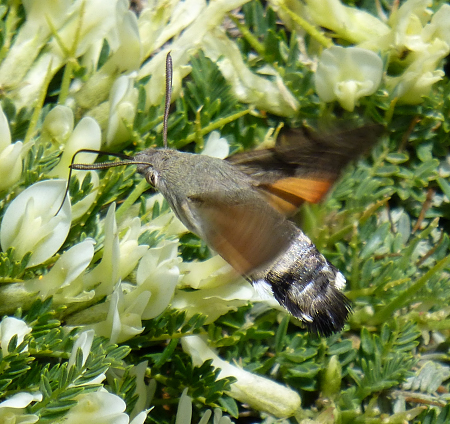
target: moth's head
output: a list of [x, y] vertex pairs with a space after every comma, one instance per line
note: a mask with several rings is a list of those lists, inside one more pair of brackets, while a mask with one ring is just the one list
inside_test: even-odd
[[148, 149], [137, 154], [134, 158], [137, 168], [137, 172], [144, 176], [148, 183], [159, 190], [160, 177], [163, 177], [174, 170], [172, 170], [174, 165], [173, 162], [174, 156], [177, 156], [177, 151], [170, 149]]

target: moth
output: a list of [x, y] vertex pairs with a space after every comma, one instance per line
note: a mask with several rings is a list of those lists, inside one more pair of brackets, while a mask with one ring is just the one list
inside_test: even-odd
[[[148, 183], [162, 193], [176, 215], [190, 231], [196, 234], [260, 291], [268, 292], [295, 317], [302, 321], [310, 332], [327, 336], [342, 329], [351, 311], [351, 302], [342, 292], [346, 282], [344, 275], [320, 253], [311, 241], [288, 217], [293, 215], [304, 201], [317, 202], [323, 198], [349, 162], [367, 150], [375, 143], [380, 126], [375, 125], [334, 134], [320, 135], [305, 130], [293, 129], [284, 132], [273, 148], [236, 154], [224, 160], [206, 156], [182, 152], [168, 148], [144, 150], [133, 157], [120, 154], [121, 162], [86, 164], [72, 164], [71, 169], [88, 170], [133, 164]], [[166, 67], [167, 81], [166, 109], [163, 132], [165, 143], [167, 135], [167, 117], [170, 101], [170, 89], [171, 64], [169, 54]]]

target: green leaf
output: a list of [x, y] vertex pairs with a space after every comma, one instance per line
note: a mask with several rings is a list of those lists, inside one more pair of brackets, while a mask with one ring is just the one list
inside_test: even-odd
[[237, 404], [235, 400], [232, 398], [228, 396], [222, 396], [219, 400], [219, 402], [225, 412], [229, 414], [233, 417], [237, 419], [239, 415], [239, 409]]

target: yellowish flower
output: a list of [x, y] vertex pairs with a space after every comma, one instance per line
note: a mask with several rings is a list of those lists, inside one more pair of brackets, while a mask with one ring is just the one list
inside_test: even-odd
[[77, 403], [65, 416], [63, 423], [68, 424], [128, 424], [129, 418], [125, 411], [126, 405], [123, 399], [116, 395], [108, 392], [103, 388], [98, 391], [85, 394], [81, 394], [76, 397]]
[[17, 345], [23, 342], [25, 335], [30, 333], [32, 329], [22, 320], [12, 317], [4, 317], [0, 324], [0, 344], [3, 356], [8, 356], [8, 346], [13, 336], [17, 336]]
[[263, 377], [256, 375], [219, 358], [216, 353], [212, 350], [200, 336], [195, 335], [182, 338], [182, 344], [183, 348], [187, 353], [191, 355], [194, 365], [199, 366], [207, 360], [212, 359], [212, 363], [216, 368], [220, 368], [219, 378], [233, 376], [238, 380], [232, 384], [229, 395], [243, 403], [247, 403], [251, 407], [279, 418], [283, 418], [293, 416], [300, 406], [301, 400], [298, 394], [294, 391], [285, 386]]
[[133, 73], [126, 76], [120, 76], [112, 86], [109, 101], [109, 105], [110, 109], [109, 113], [108, 126], [106, 134], [106, 147], [119, 146], [130, 139], [130, 133], [129, 129], [133, 124], [136, 111], [138, 96], [138, 92], [134, 85], [136, 73]]
[[255, 293], [253, 288], [250, 283], [240, 280], [219, 287], [207, 288], [191, 291], [178, 290], [175, 295], [172, 301], [172, 306], [177, 309], [185, 310], [189, 318], [197, 313], [201, 313], [207, 317], [206, 323], [214, 322], [216, 319], [230, 311], [235, 311], [241, 306], [246, 305], [253, 297]]
[[36, 293], [43, 301], [52, 295], [55, 304], [61, 304], [66, 305], [75, 302], [89, 301], [94, 295], [94, 291], [85, 293], [81, 277], [89, 265], [94, 255], [94, 240], [89, 238], [75, 245], [65, 252], [62, 255], [47, 274], [39, 278], [31, 280], [25, 282], [24, 287], [31, 293]]
[[231, 85], [234, 93], [239, 101], [253, 105], [259, 109], [268, 111], [277, 115], [289, 117], [294, 115], [298, 108], [298, 102], [285, 86], [281, 78], [274, 68], [271, 72], [275, 81], [265, 77], [258, 75], [251, 71], [243, 61], [241, 52], [234, 42], [229, 39], [221, 29], [217, 28], [205, 34], [203, 41], [203, 50], [208, 57], [216, 63], [225, 78]]
[[369, 13], [353, 7], [343, 5], [339, 0], [306, 0], [306, 11], [314, 22], [318, 25], [334, 32], [338, 37], [354, 43], [360, 43], [366, 40], [370, 40], [376, 37], [379, 37], [389, 32], [389, 27], [379, 19]]
[[450, 46], [440, 39], [436, 39], [433, 43], [428, 46], [428, 50], [419, 58], [410, 64], [403, 72], [400, 76], [394, 77], [386, 76], [386, 85], [393, 96], [398, 98], [399, 103], [410, 104], [417, 104], [423, 101], [423, 97], [428, 95], [431, 91], [432, 85], [443, 78], [445, 74], [442, 70], [437, 69], [438, 65], [442, 60], [450, 51]]
[[0, 422], [4, 423], [21, 424], [32, 424], [38, 421], [39, 417], [33, 414], [26, 414], [27, 410], [26, 408], [33, 402], [38, 402], [42, 401], [42, 394], [38, 392], [33, 394], [22, 392], [21, 393], [17, 393], [0, 403]]
[[318, 94], [322, 101], [329, 102], [337, 100], [343, 108], [349, 111], [353, 111], [358, 102], [361, 97], [368, 96], [372, 94], [376, 91], [380, 84], [383, 73], [383, 65], [382, 61], [378, 55], [369, 50], [353, 47], [346, 48], [338, 46], [334, 46], [322, 52], [315, 77], [315, 87]]
[[0, 226], [0, 238], [2, 249], [5, 251], [12, 247], [15, 249], [15, 257], [18, 261], [28, 252], [32, 252], [28, 267], [38, 265], [44, 262], [55, 254], [63, 244], [69, 232], [71, 221], [70, 203], [67, 198], [60, 212], [56, 214], [62, 202], [66, 187], [66, 180], [48, 180], [35, 183], [24, 191], [11, 202], [6, 211]]
[[11, 136], [9, 126], [6, 115], [4, 113], [0, 104], [0, 192], [8, 189], [18, 182], [21, 176], [22, 170], [22, 158], [27, 149], [22, 142], [18, 141], [12, 144], [11, 141]]

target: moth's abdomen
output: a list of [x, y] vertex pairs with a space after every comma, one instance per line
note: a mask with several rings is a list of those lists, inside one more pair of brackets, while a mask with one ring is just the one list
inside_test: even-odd
[[287, 249], [279, 254], [272, 262], [249, 276], [255, 286], [269, 286], [276, 300], [294, 316], [302, 321], [310, 332], [316, 333], [327, 336], [342, 329], [351, 310], [351, 305], [349, 300], [341, 291], [345, 284], [345, 278], [337, 268], [330, 264], [304, 233], [292, 224], [294, 235]]

